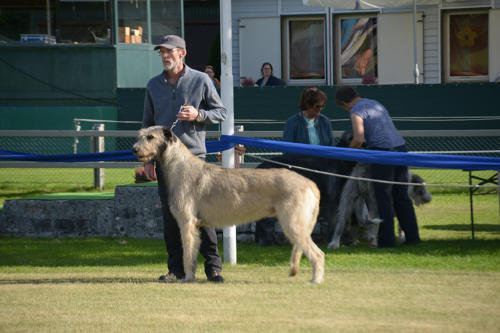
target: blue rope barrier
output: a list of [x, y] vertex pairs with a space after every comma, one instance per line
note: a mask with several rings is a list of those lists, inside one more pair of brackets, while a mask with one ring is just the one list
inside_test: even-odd
[[[290, 153], [317, 156], [329, 158], [370, 163], [444, 169], [479, 170], [500, 170], [500, 158], [475, 156], [468, 156], [433, 154], [402, 153], [398, 152], [354, 149], [335, 147], [304, 144], [245, 137], [222, 135], [220, 140], [214, 140], [206, 141], [207, 153], [216, 152], [229, 149], [236, 144], [240, 144]], [[0, 150], [0, 160], [21, 161], [80, 162], [112, 161], [125, 160], [136, 160], [135, 156], [128, 150], [99, 153], [75, 154], [41, 155]]]
[[434, 154], [426, 154], [406, 153], [386, 151], [368, 150], [304, 144], [243, 137], [222, 135], [221, 141], [258, 147], [262, 148], [278, 150], [284, 152], [310, 155], [352, 161], [391, 165], [398, 165], [419, 167], [449, 169], [476, 170], [500, 170], [500, 158], [488, 157], [467, 156]]

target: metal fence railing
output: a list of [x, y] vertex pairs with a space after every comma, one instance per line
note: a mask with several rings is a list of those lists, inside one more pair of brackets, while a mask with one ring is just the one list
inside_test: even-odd
[[[25, 183], [37, 184], [58, 183], [86, 186], [96, 185], [95, 176], [95, 169], [105, 170], [105, 181], [108, 186], [124, 185], [134, 182], [134, 168], [140, 163], [134, 160], [110, 162], [39, 162], [17, 161], [0, 161], [0, 178], [2, 183], [20, 184]], [[109, 130], [103, 131], [93, 130], [75, 131], [71, 130], [57, 131], [11, 131], [1, 130], [0, 135], [0, 150], [46, 155], [84, 153], [93, 152], [96, 140], [102, 139], [101, 146], [104, 151], [114, 151], [131, 149], [138, 131], [127, 131]], [[413, 131], [399, 131], [405, 138], [410, 151], [421, 153], [433, 153], [463, 155], [474, 155], [500, 157], [500, 130], [435, 131], [429, 130], [424, 131], [415, 130]], [[430, 170], [417, 170], [423, 176], [427, 183], [450, 184], [467, 184], [469, 180], [468, 174], [460, 170], [451, 170], [434, 169]], [[261, 161], [255, 157], [261, 156], [267, 158], [282, 154], [278, 151], [271, 151], [248, 146], [244, 158], [244, 167], [253, 167]], [[235, 134], [241, 136], [281, 140], [282, 131], [246, 131]], [[207, 140], [217, 139], [221, 133], [217, 131], [207, 131]], [[481, 178], [491, 178], [497, 171], [481, 171]], [[217, 163], [216, 154], [210, 154], [206, 157], [208, 162]], [[334, 137], [338, 140], [342, 133], [334, 130]]]

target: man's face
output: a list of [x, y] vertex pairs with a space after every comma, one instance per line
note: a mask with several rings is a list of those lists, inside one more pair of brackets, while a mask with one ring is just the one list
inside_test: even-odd
[[183, 49], [177, 48], [172, 49], [168, 49], [164, 47], [161, 47], [159, 51], [159, 55], [161, 56], [163, 65], [166, 71], [170, 71], [181, 66], [182, 64], [183, 58], [185, 57], [186, 53], [187, 52]]

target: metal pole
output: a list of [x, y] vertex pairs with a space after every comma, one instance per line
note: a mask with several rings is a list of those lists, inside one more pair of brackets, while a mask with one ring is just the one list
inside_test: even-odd
[[[76, 154], [78, 153], [78, 147], [79, 141], [78, 137], [74, 137], [73, 149], [73, 153]], [[77, 122], [75, 122], [75, 131], [81, 131], [81, 125], [79, 121]]]
[[114, 44], [117, 45], [119, 44], [119, 28], [118, 9], [118, 0], [113, 0], [113, 13], [112, 17], [113, 23], [113, 32]]
[[51, 36], [52, 35], [51, 28], [51, 21], [50, 4], [50, 0], [46, 0], [46, 11], [47, 29], [47, 35]]
[[472, 240], [474, 240], [474, 223], [473, 204], [473, 189], [471, 185], [472, 185], [472, 173], [469, 169], [469, 188], [470, 204], [470, 208], [471, 224], [471, 228]]
[[152, 43], [151, 18], [151, 4], [150, 0], [147, 0], [147, 32], [148, 30], [147, 37], [147, 43], [150, 44]]
[[[104, 186], [105, 178], [104, 168], [94, 168], [94, 187], [102, 191]], [[91, 137], [91, 151], [95, 153], [104, 152], [105, 150], [105, 144], [104, 137], [100, 136], [101, 137]], [[91, 130], [100, 131], [104, 131], [106, 125], [102, 124], [94, 124]]]
[[[232, 56], [231, 0], [220, 0], [221, 56], [221, 97], [224, 104], [228, 111], [227, 118], [222, 124], [222, 134], [227, 135], [234, 135], [234, 114], [233, 91]], [[223, 239], [224, 261], [234, 265], [237, 261], [236, 252], [236, 226], [231, 226], [223, 228]], [[222, 166], [228, 168], [234, 168], [234, 149], [230, 149], [222, 152]]]
[[418, 45], [417, 40], [417, 21], [416, 4], [416, 0], [413, 0], [413, 28], [414, 48], [414, 62], [415, 66], [414, 71], [415, 80], [415, 84], [419, 84], [419, 75], [418, 58], [418, 54], [417, 49]]

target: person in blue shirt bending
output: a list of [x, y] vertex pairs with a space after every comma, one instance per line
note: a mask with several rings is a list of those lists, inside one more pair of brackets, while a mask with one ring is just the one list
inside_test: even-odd
[[[370, 149], [387, 151], [408, 152], [405, 141], [397, 131], [389, 114], [385, 107], [377, 101], [360, 97], [355, 89], [350, 86], [343, 86], [336, 89], [336, 104], [349, 113], [352, 125], [353, 137], [349, 148], [359, 148], [364, 144]], [[407, 186], [373, 182], [379, 215], [383, 221], [380, 225], [378, 236], [378, 247], [395, 247], [394, 222], [394, 211], [398, 219], [400, 226], [405, 233], [407, 245], [420, 242], [417, 220], [412, 202], [408, 195]], [[371, 164], [371, 178], [381, 180], [400, 182], [408, 182], [408, 166], [395, 166], [380, 164]]]

